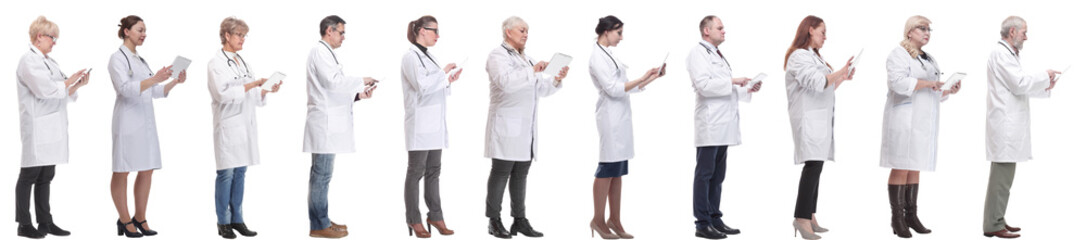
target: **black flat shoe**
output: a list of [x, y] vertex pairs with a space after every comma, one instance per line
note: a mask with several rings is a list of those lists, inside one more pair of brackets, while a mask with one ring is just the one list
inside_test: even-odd
[[727, 235], [719, 231], [717, 231], [715, 227], [709, 226], [703, 226], [705, 227], [700, 227], [696, 229], [695, 237], [696, 236], [697, 237], [709, 239], [722, 239], [727, 238]]
[[502, 223], [500, 218], [490, 218], [488, 229], [488, 234], [492, 235], [497, 238], [507, 239], [511, 238], [510, 232], [506, 230]]
[[135, 221], [131, 221], [126, 223], [122, 223], [119, 219], [116, 224], [117, 224], [117, 229], [118, 227], [117, 234], [119, 236], [125, 236], [129, 238], [138, 238], [143, 237], [143, 234], [142, 234], [137, 231], [139, 230], [130, 232], [126, 229], [126, 225], [135, 225]]
[[543, 237], [543, 233], [534, 230], [526, 218], [515, 218], [513, 223], [510, 228], [511, 235], [515, 236], [519, 233], [529, 237]]
[[34, 225], [20, 225], [17, 229], [17, 235], [21, 237], [24, 237], [34, 239], [40, 239], [45, 237], [44, 233], [38, 232], [40, 231], [32, 226]]
[[38, 229], [38, 231], [44, 235], [47, 234], [51, 234], [57, 236], [69, 236], [70, 232], [60, 228], [53, 223], [42, 223], [44, 224], [39, 224]]
[[257, 231], [252, 231], [249, 229], [247, 227], [244, 223], [234, 223], [229, 225], [240, 234], [243, 236], [248, 237], [253, 237], [257, 235]]
[[232, 226], [228, 224], [229, 225], [225, 225], [219, 224], [221, 225], [217, 225], [218, 233], [218, 235], [224, 238], [225, 239], [234, 239], [237, 237], [233, 231]]
[[733, 235], [740, 234], [740, 230], [739, 229], [731, 228], [722, 222], [718, 225], [713, 223], [712, 227], [718, 231], [727, 235]]
[[143, 224], [147, 223], [147, 222], [146, 218], [144, 221], [137, 221], [133, 216], [132, 221], [137, 229], [139, 231], [145, 236], [153, 236], [158, 234], [158, 232], [153, 230], [143, 228]]

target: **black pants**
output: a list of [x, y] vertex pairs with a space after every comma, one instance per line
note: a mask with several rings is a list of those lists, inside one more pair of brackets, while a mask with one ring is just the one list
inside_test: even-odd
[[721, 221], [722, 214], [720, 207], [722, 188], [722, 183], [725, 178], [727, 154], [727, 146], [706, 146], [704, 147], [697, 147], [697, 162], [694, 173], [693, 190], [693, 212], [696, 219], [695, 225], [700, 228], [711, 224], [715, 221]]
[[21, 225], [32, 225], [31, 218], [29, 211], [31, 194], [31, 185], [34, 185], [35, 212], [37, 217], [37, 222], [40, 224], [52, 223], [52, 217], [50, 213], [49, 197], [50, 191], [50, 184], [55, 174], [55, 165], [43, 166], [21, 168], [16, 187], [16, 221]]
[[794, 215], [795, 218], [811, 219], [817, 208], [817, 202], [820, 177], [824, 161], [806, 161], [803, 169], [800, 180]]
[[492, 167], [488, 181], [487, 187], [486, 210], [486, 216], [489, 218], [500, 218], [501, 206], [507, 183], [511, 200], [511, 215], [515, 218], [525, 218], [525, 212], [526, 180], [532, 161], [510, 161], [498, 159], [492, 159]]

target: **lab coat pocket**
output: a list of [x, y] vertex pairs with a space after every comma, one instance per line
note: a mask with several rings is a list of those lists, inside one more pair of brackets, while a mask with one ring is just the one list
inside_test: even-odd
[[34, 118], [34, 127], [33, 131], [34, 135], [34, 144], [38, 146], [55, 143], [64, 140], [66, 137], [67, 131], [67, 123], [62, 113], [58, 111]]
[[241, 121], [243, 119], [229, 119], [222, 124], [220, 131], [220, 141], [222, 146], [227, 148], [221, 149], [228, 152], [233, 148], [231, 146], [243, 145], [248, 139], [248, 134], [245, 122]]
[[827, 138], [829, 133], [832, 129], [829, 123], [828, 111], [827, 109], [821, 109], [817, 110], [812, 110], [806, 112], [803, 118], [803, 134], [805, 143], [816, 146], [821, 144]]
[[439, 131], [444, 123], [443, 124], [442, 110], [441, 105], [435, 103], [434, 105], [420, 106], [415, 109], [414, 127], [417, 134], [433, 133]]
[[497, 126], [495, 130], [500, 137], [517, 137], [521, 135], [522, 118], [497, 115], [495, 118]]
[[327, 116], [328, 128], [329, 132], [328, 134], [333, 136], [346, 133], [353, 130], [352, 125], [351, 117], [350, 113], [344, 113], [332, 110], [333, 111], [328, 111]]
[[908, 158], [910, 151], [909, 147], [911, 140], [913, 127], [912, 126], [912, 108], [913, 104], [907, 103], [895, 106], [891, 109], [892, 113], [887, 122], [889, 131], [889, 135], [886, 140], [891, 148], [890, 150], [891, 156], [899, 158]]
[[144, 131], [149, 131], [149, 129], [145, 129], [146, 122], [147, 120], [139, 106], [135, 105], [128, 105], [124, 106], [120, 113], [120, 131], [121, 135], [142, 135]]

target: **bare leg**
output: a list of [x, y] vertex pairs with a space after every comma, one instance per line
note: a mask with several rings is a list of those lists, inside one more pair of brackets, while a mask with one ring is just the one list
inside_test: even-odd
[[[905, 185], [907, 182], [908, 177], [910, 176], [912, 171], [904, 170], [892, 169], [889, 176], [888, 185]], [[918, 173], [917, 171], [917, 175], [918, 177]]]
[[[145, 171], [141, 171], [137, 174], [136, 181], [134, 185], [135, 207], [136, 208], [134, 218], [138, 221], [146, 221], [146, 210], [152, 179], [153, 170], [147, 170]], [[151, 229], [147, 223], [144, 223], [142, 227], [147, 230]]]
[[920, 172], [918, 171], [908, 171], [907, 178], [907, 179], [904, 184], [918, 184], [919, 182]]
[[[128, 211], [126, 189], [127, 191], [127, 178], [129, 174], [128, 172], [114, 172], [112, 175], [110, 187], [112, 198], [119, 216], [118, 218], [122, 223], [126, 223], [130, 221], [130, 215]], [[137, 231], [133, 225], [126, 225], [126, 229], [130, 232], [135, 232]]]

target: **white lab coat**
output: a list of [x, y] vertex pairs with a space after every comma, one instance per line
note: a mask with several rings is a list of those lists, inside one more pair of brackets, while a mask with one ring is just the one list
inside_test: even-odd
[[920, 57], [914, 58], [906, 51], [904, 47], [898, 46], [888, 55], [886, 64], [888, 85], [887, 100], [885, 106], [883, 120], [881, 154], [880, 166], [888, 168], [918, 171], [934, 171], [936, 165], [940, 104], [943, 99], [941, 91], [936, 91], [929, 88], [917, 90], [915, 88], [919, 79], [930, 81], [939, 81], [941, 74], [936, 61], [929, 52], [927, 61]]
[[589, 62], [589, 72], [595, 86], [599, 92], [599, 96], [596, 106], [596, 123], [599, 136], [599, 162], [617, 162], [632, 159], [634, 154], [633, 128], [632, 124], [631, 105], [629, 94], [640, 92], [642, 88], [634, 87], [627, 92], [624, 87], [629, 80], [627, 74], [627, 66], [614, 57], [610, 48], [605, 48], [595, 42]]
[[810, 49], [797, 49], [790, 56], [786, 65], [786, 86], [788, 102], [788, 108], [793, 135], [794, 145], [794, 164], [801, 164], [807, 161], [834, 161], [834, 142], [833, 129], [835, 98], [834, 91], [835, 85], [826, 86], [827, 80], [825, 76], [833, 71], [820, 56]]
[[486, 67], [490, 82], [490, 101], [486, 131], [486, 140], [484, 157], [512, 161], [530, 161], [538, 156], [537, 127], [537, 110], [539, 98], [553, 94], [562, 87], [551, 77], [545, 77], [540, 74], [535, 73], [533, 67], [536, 62], [503, 43], [489, 54]]
[[251, 68], [243, 58], [238, 57], [236, 53], [220, 50], [215, 51], [207, 66], [208, 82], [208, 89], [212, 98], [211, 107], [213, 115], [213, 139], [216, 163], [216, 169], [220, 170], [259, 164], [260, 160], [258, 147], [257, 126], [255, 108], [266, 104], [266, 99], [261, 95], [262, 87], [256, 87], [246, 91], [244, 84], [255, 81]]
[[1029, 97], [1049, 97], [1050, 91], [1044, 90], [1050, 87], [1050, 78], [1046, 72], [1027, 72], [1022, 69], [1018, 56], [1012, 52], [1010, 44], [1001, 41], [992, 48], [987, 64], [988, 91], [987, 100], [986, 156], [988, 160], [994, 162], [1023, 162], [1032, 159], [1031, 146], [1029, 104]]
[[64, 164], [68, 163], [68, 134], [67, 103], [76, 99], [75, 95], [69, 96], [65, 83], [67, 76], [61, 72], [60, 67], [52, 58], [48, 58], [31, 44], [28, 51], [20, 60], [17, 70], [17, 83], [22, 151], [21, 168]]
[[333, 154], [338, 153], [351, 153], [355, 151], [353, 120], [353, 104], [358, 93], [364, 91], [364, 78], [347, 76], [343, 73], [342, 68], [331, 47], [321, 40], [311, 50], [307, 60], [307, 116], [304, 134], [303, 151], [309, 153]]
[[686, 60], [687, 68], [696, 96], [696, 102], [694, 118], [695, 126], [695, 147], [712, 146], [733, 146], [741, 144], [741, 140], [739, 120], [738, 101], [751, 101], [750, 86], [740, 86], [732, 83], [732, 69], [726, 59], [718, 53], [718, 48], [703, 40], [691, 49]]
[[154, 74], [149, 66], [143, 59], [122, 45], [111, 57], [108, 68], [114, 88], [116, 92], [116, 97], [112, 121], [113, 159], [113, 172], [124, 172], [141, 171], [161, 168], [161, 156], [152, 99], [166, 97], [164, 85], [156, 84], [150, 88], [140, 92], [140, 82], [149, 78]]
[[448, 148], [448, 140], [446, 124], [446, 96], [451, 93], [448, 80], [448, 75], [443, 71], [443, 67], [437, 63], [432, 53], [428, 56], [413, 44], [408, 51], [403, 55], [401, 63], [401, 74], [405, 111], [404, 122], [406, 147], [408, 151], [432, 150]]

